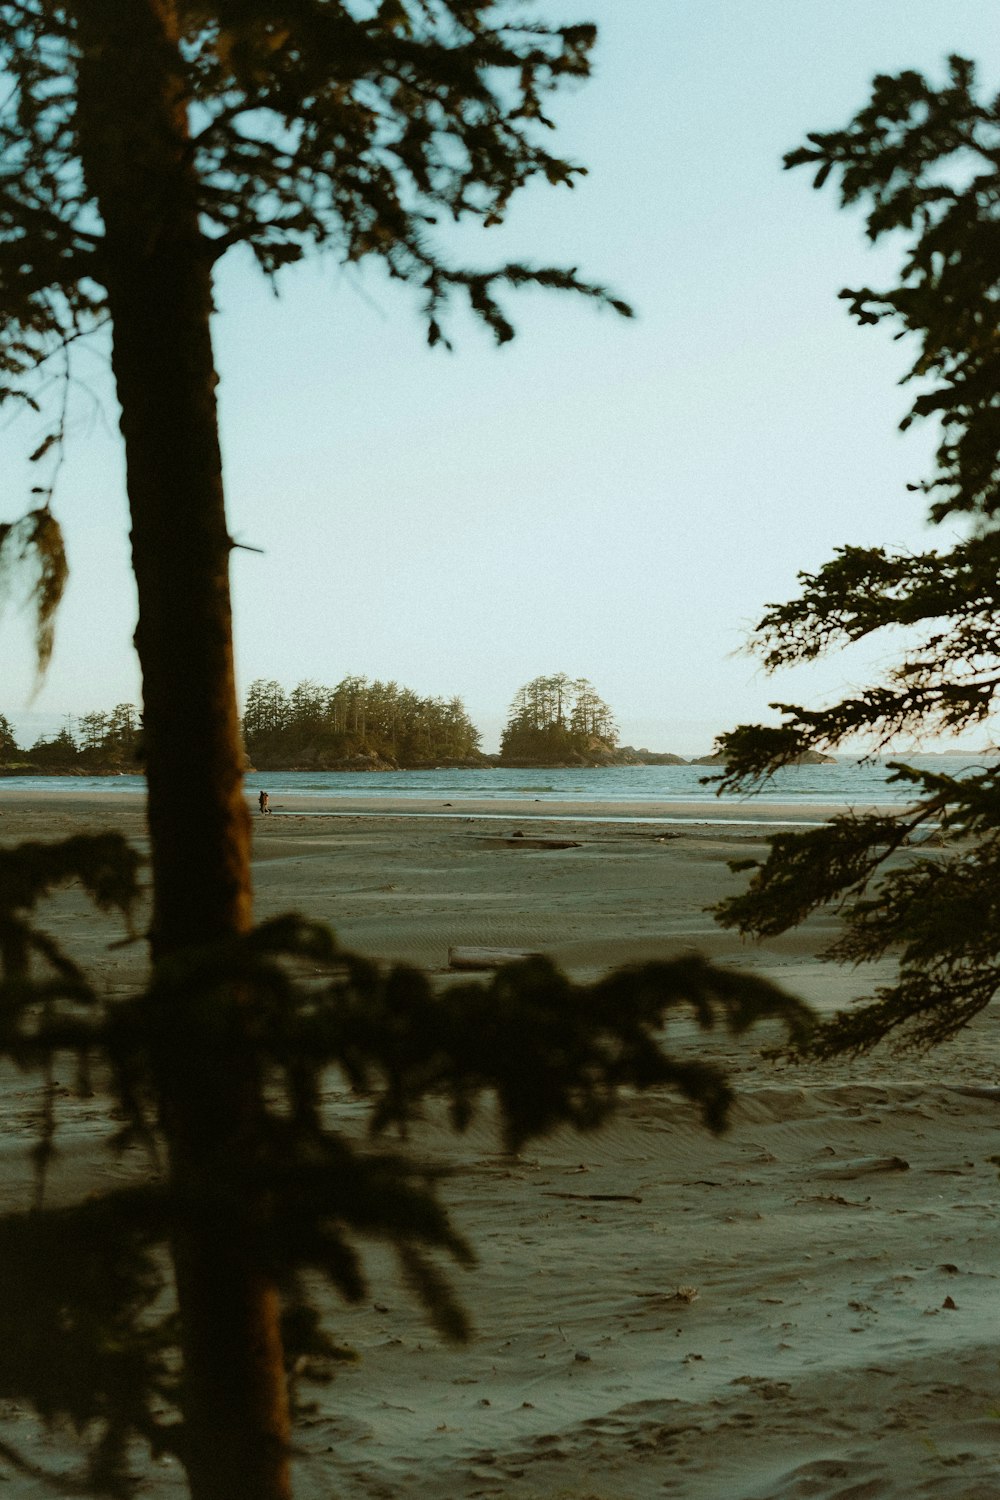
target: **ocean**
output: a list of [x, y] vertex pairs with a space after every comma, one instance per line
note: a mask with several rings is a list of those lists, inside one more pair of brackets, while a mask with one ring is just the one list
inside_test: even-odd
[[[444, 769], [384, 772], [253, 772], [246, 781], [248, 796], [266, 789], [277, 809], [282, 796], [352, 799], [431, 800], [451, 803], [457, 813], [463, 801], [478, 802], [517, 800], [555, 804], [553, 811], [566, 817], [575, 803], [702, 803], [752, 820], [754, 806], [803, 803], [832, 809], [900, 803], [912, 799], [912, 788], [891, 782], [887, 765], [880, 761], [858, 763], [844, 759], [829, 765], [788, 767], [773, 777], [754, 796], [727, 794], [721, 798], [705, 779], [715, 774], [711, 767], [689, 765], [618, 767], [591, 769]], [[21, 790], [39, 794], [64, 792], [139, 795], [145, 790], [143, 777], [132, 775], [111, 776], [10, 776], [0, 779], [0, 802], [5, 791]], [[951, 775], [959, 775], [984, 762], [960, 757], [912, 755], [907, 762]]]

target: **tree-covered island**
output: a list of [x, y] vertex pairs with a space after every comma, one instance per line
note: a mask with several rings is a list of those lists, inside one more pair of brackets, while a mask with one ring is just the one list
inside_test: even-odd
[[[288, 693], [278, 682], [256, 679], [248, 689], [242, 727], [247, 764], [259, 770], [379, 770], [449, 765], [474, 767], [487, 762], [480, 749], [480, 735], [459, 697], [424, 697], [393, 682], [373, 681], [351, 674], [331, 689], [305, 680]], [[93, 712], [65, 723], [55, 736], [39, 738], [30, 748], [19, 746], [10, 721], [0, 713], [0, 774], [95, 774], [140, 773], [143, 769], [141, 713], [131, 704], [121, 704], [109, 713]]]
[[618, 728], [610, 708], [598, 695], [587, 678], [571, 679], [564, 672], [548, 676], [539, 676], [520, 688], [511, 703], [500, 746], [500, 764], [515, 766], [543, 766], [608, 764], [614, 761], [618, 738]]
[[[248, 688], [241, 722], [247, 765], [257, 770], [372, 771], [446, 766], [474, 768], [492, 764], [514, 767], [685, 764], [680, 756], [620, 745], [613, 713], [587, 680], [560, 674], [535, 679], [519, 689], [511, 705], [498, 756], [482, 752], [480, 733], [459, 696], [423, 696], [397, 683], [350, 673], [331, 688], [306, 679], [288, 692], [277, 680], [255, 679]], [[0, 774], [118, 774], [143, 771], [141, 714], [132, 704], [122, 703], [109, 712], [95, 711], [65, 722], [56, 735], [38, 738], [30, 747], [19, 746], [10, 720], [0, 713]]]
[[251, 764], [260, 770], [340, 770], [417, 769], [439, 765], [476, 766], [487, 761], [480, 748], [481, 737], [459, 697], [424, 697], [394, 682], [370, 681], [363, 676], [349, 675], [331, 689], [305, 680], [287, 694], [278, 682], [257, 679], [249, 687], [242, 723], [244, 741]]
[[[469, 769], [491, 765], [515, 768], [724, 764], [718, 752], [692, 761], [679, 755], [619, 744], [615, 716], [587, 679], [558, 674], [537, 677], [520, 688], [511, 703], [498, 755], [483, 752], [480, 735], [460, 696], [423, 696], [397, 683], [350, 673], [331, 688], [306, 679], [288, 692], [277, 680], [255, 679], [248, 689], [241, 723], [247, 768], [268, 771], [361, 771], [416, 770], [444, 766]], [[65, 721], [59, 731], [22, 747], [8, 718], [0, 712], [0, 774], [81, 775], [140, 774], [144, 769], [141, 713], [134, 705], [122, 702], [109, 711], [96, 710]], [[833, 757], [809, 750], [800, 757], [803, 764], [832, 763]]]
[[68, 722], [52, 737], [40, 737], [29, 748], [19, 745], [10, 720], [0, 712], [0, 774], [125, 774], [141, 772], [141, 714], [131, 703], [121, 703], [109, 712], [94, 711], [81, 716], [73, 726]]

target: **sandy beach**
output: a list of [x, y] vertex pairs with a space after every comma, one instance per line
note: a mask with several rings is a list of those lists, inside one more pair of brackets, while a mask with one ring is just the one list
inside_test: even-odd
[[[386, 1256], [371, 1252], [371, 1299], [354, 1309], [331, 1305], [330, 1330], [361, 1357], [312, 1394], [316, 1407], [297, 1431], [299, 1500], [439, 1499], [615, 1500], [668, 1495], [690, 1500], [1000, 1500], [1000, 1352], [996, 1329], [1000, 1050], [994, 1008], [954, 1042], [924, 1058], [883, 1052], [850, 1064], [775, 1066], [758, 1055], [775, 1036], [684, 1038], [729, 1065], [740, 1095], [730, 1132], [711, 1139], [688, 1107], [666, 1090], [628, 1099], [612, 1126], [596, 1135], [561, 1134], [505, 1156], [487, 1118], [457, 1141], [432, 1116], [411, 1145], [451, 1171], [447, 1194], [456, 1222], [480, 1252], [478, 1268], [455, 1274], [477, 1330], [467, 1346], [442, 1345], [399, 1286]], [[447, 981], [452, 946], [510, 946], [548, 953], [577, 979], [629, 962], [693, 950], [770, 977], [825, 1010], [847, 1003], [885, 975], [840, 970], [817, 957], [835, 928], [829, 915], [780, 940], [752, 947], [715, 927], [705, 908], [735, 886], [726, 862], [762, 851], [761, 808], [692, 805], [553, 808], [527, 803], [389, 805], [360, 798], [350, 804], [286, 799], [271, 818], [254, 817], [257, 915], [299, 910], [330, 923], [344, 944], [383, 960], [416, 962]], [[142, 802], [118, 795], [14, 793], [0, 799], [0, 843], [114, 826], [143, 842]], [[132, 984], [141, 968], [141, 949], [108, 947], [120, 935], [69, 889], [50, 904], [52, 929], [114, 989]], [[26, 1202], [27, 1175], [21, 1161], [33, 1091], [23, 1078], [3, 1078], [3, 1206]], [[92, 1188], [99, 1110], [67, 1101], [65, 1148], [52, 1186], [66, 1196]], [[2, 1435], [42, 1462], [63, 1451], [30, 1412], [2, 1404]], [[170, 1498], [184, 1493], [175, 1464], [152, 1468], [141, 1493]], [[364, 1107], [331, 1084], [331, 1101], [350, 1131], [361, 1127]], [[53, 1492], [11, 1476], [4, 1492], [32, 1498]], [[765, 818], [778, 824], [789, 810], [769, 806]]]

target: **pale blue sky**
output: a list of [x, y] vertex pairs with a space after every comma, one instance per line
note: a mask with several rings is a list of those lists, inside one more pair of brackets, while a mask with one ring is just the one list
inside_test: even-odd
[[[395, 679], [423, 693], [462, 696], [491, 749], [517, 686], [544, 671], [588, 676], [618, 715], [625, 741], [683, 753], [707, 750], [716, 731], [765, 714], [769, 698], [819, 700], [866, 676], [886, 645], [768, 681], [737, 649], [765, 603], [791, 594], [798, 569], [818, 566], [840, 542], [926, 544], [919, 502], [904, 487], [927, 471], [932, 433], [896, 434], [907, 395], [896, 386], [906, 355], [884, 332], [857, 330], [835, 295], [842, 285], [875, 281], [891, 260], [867, 250], [857, 219], [836, 210], [834, 192], [813, 193], [807, 173], [783, 174], [780, 157], [810, 130], [841, 126], [865, 100], [873, 73], [912, 66], [938, 73], [949, 50], [978, 58], [986, 85], [1000, 88], [1000, 31], [995, 0], [754, 0], [565, 0], [545, 12], [600, 22], [596, 79], [557, 106], [563, 150], [591, 168], [576, 192], [529, 191], [504, 229], [457, 241], [477, 260], [516, 254], [575, 265], [632, 300], [639, 316], [632, 325], [573, 299], [531, 294], [510, 301], [520, 338], [503, 350], [459, 318], [456, 354], [428, 350], [411, 296], [323, 258], [286, 276], [279, 301], [238, 258], [222, 269], [216, 331], [228, 497], [233, 535], [265, 552], [234, 554], [234, 589], [239, 677], [334, 683], [348, 672]], [[27, 740], [72, 714], [138, 697], [123, 468], [103, 355], [83, 356], [77, 372], [104, 401], [99, 414], [85, 395], [55, 504], [67, 536], [72, 574], [48, 679], [33, 704], [28, 629], [13, 611], [0, 625], [0, 706]], [[22, 417], [2, 437], [7, 475], [0, 520], [18, 514], [33, 476], [20, 461], [39, 429]]]

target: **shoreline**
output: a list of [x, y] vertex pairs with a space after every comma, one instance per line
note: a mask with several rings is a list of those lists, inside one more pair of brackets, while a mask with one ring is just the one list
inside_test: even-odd
[[[628, 800], [545, 798], [483, 798], [361, 795], [332, 797], [317, 793], [283, 793], [279, 802], [272, 799], [271, 817], [280, 820], [300, 817], [441, 819], [447, 821], [484, 818], [492, 821], [513, 818], [564, 823], [664, 823], [674, 825], [712, 824], [751, 827], [779, 824], [786, 826], [818, 826], [838, 813], [853, 811], [868, 814], [890, 811], [888, 804], [850, 804], [813, 799], [798, 801], [765, 801], [753, 798]], [[37, 789], [0, 787], [0, 817], [5, 806], [54, 809], [61, 804], [79, 809], [83, 804], [134, 809], [144, 801], [144, 792], [131, 788], [109, 791], [81, 788]], [[259, 818], [254, 793], [246, 792], [246, 802], [256, 822]]]

